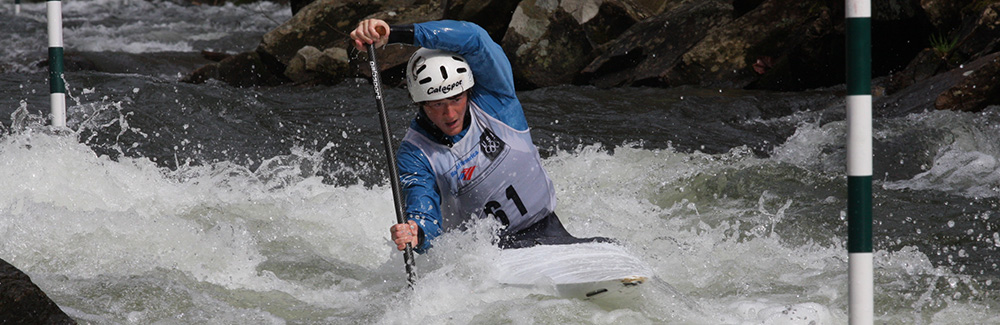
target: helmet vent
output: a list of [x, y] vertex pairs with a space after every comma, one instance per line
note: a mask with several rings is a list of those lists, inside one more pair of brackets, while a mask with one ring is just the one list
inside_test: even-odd
[[415, 71], [414, 75], [418, 75], [427, 67], [426, 65], [422, 65]]
[[448, 78], [448, 74], [446, 68], [443, 66], [440, 67], [440, 68], [442, 79], [447, 80]]
[[459, 73], [464, 73], [468, 70], [464, 68], [462, 68], [461, 67], [455, 70]]
[[429, 83], [432, 79], [431, 77], [427, 77], [420, 80], [419, 79], [419, 84], [424, 84]]
[[463, 58], [455, 56], [452, 56], [452, 60], [453, 59], [460, 62], [465, 62]]

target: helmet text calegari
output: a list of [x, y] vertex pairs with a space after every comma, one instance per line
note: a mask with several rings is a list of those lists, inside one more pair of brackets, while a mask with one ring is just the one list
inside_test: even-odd
[[407, 65], [406, 74], [407, 85], [411, 97], [416, 103], [443, 99], [453, 96], [458, 93], [471, 89], [474, 85], [474, 79], [471, 69], [465, 59], [460, 55], [453, 52], [424, 48], [419, 48], [411, 57]]

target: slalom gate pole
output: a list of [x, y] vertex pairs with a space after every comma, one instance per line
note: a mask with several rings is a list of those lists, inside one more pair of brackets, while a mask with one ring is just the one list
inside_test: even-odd
[[63, 45], [61, 5], [61, 1], [57, 0], [48, 0], [47, 5], [48, 50], [51, 112], [51, 126], [64, 127], [66, 124], [66, 92], [64, 76]]
[[21, 0], [15, 0], [15, 15], [19, 15], [21, 11]]
[[[406, 223], [402, 207], [401, 192], [401, 187], [396, 162], [395, 154], [392, 148], [390, 132], [384, 101], [382, 95], [382, 89], [374, 44], [368, 44], [367, 49], [372, 76], [372, 82], [379, 115], [383, 141], [387, 162], [387, 168], [389, 172], [389, 178], [393, 194], [394, 205], [396, 213], [397, 224], [401, 224]], [[411, 244], [407, 243], [404, 252], [404, 258], [405, 268], [407, 273], [409, 287], [413, 285], [415, 280], [414, 265], [414, 261]]]
[[848, 212], [849, 294], [849, 324], [872, 324], [874, 312], [873, 299], [872, 212], [872, 107], [871, 82], [871, 0], [846, 0], [846, 69], [848, 138], [847, 143]]

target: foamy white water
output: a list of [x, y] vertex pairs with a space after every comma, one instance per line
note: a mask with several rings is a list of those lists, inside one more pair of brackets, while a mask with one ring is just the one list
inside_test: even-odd
[[969, 119], [968, 114], [944, 111], [921, 116], [913, 116], [905, 121], [913, 125], [923, 125], [947, 131], [940, 135], [942, 142], [938, 148], [929, 154], [933, 156], [932, 162], [921, 165], [923, 172], [916, 175], [911, 179], [888, 183], [886, 187], [892, 189], [936, 190], [976, 198], [994, 198], [1000, 196], [1000, 164], [997, 159], [1000, 155], [1000, 144], [994, 139], [998, 130], [996, 114], [982, 114]]
[[[0, 256], [23, 268], [75, 318], [99, 323], [149, 323], [168, 320], [185, 323], [245, 321], [277, 324], [306, 322], [401, 323], [411, 320], [452, 323], [508, 322], [521, 323], [714, 323], [825, 324], [846, 322], [846, 250], [837, 239], [830, 244], [792, 244], [773, 228], [789, 217], [787, 199], [764, 193], [754, 200], [695, 195], [666, 206], [664, 192], [682, 192], [701, 174], [721, 175], [736, 169], [770, 168], [773, 163], [736, 152], [719, 156], [617, 147], [614, 154], [591, 147], [560, 153], [544, 161], [557, 185], [562, 218], [571, 232], [581, 236], [604, 235], [622, 240], [626, 248], [651, 267], [655, 277], [676, 288], [683, 296], [673, 296], [663, 286], [647, 289], [645, 302], [614, 310], [582, 300], [557, 298], [545, 290], [502, 286], [495, 271], [499, 252], [490, 243], [493, 224], [485, 223], [466, 232], [445, 235], [431, 253], [417, 257], [419, 279], [412, 292], [406, 289], [401, 257], [389, 246], [386, 229], [393, 219], [390, 194], [385, 186], [331, 186], [299, 169], [304, 161], [319, 159], [314, 153], [299, 152], [255, 172], [227, 163], [167, 170], [145, 159], [101, 157], [71, 137], [28, 131], [3, 137], [0, 147], [0, 171], [6, 185], [0, 194]], [[933, 286], [938, 280], [953, 284], [956, 292], [978, 289], [972, 279], [929, 264], [927, 256], [910, 247], [896, 252], [876, 252], [876, 267], [882, 286], [924, 294], [900, 309], [941, 309], [923, 317], [978, 321], [993, 319], [988, 306], [956, 299], [943, 307], [937, 295], [956, 295]], [[905, 322], [917, 319], [903, 313], [882, 319]]]

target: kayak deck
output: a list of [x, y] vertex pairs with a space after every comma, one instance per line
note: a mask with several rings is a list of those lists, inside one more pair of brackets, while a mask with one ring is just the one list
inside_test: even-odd
[[554, 289], [555, 294], [561, 297], [589, 300], [619, 300], [632, 298], [638, 296], [640, 287], [653, 275], [648, 266], [621, 246], [610, 243], [584, 243], [567, 245], [544, 245], [525, 248], [502, 250], [498, 264], [500, 277], [499, 282], [508, 285], [523, 287], [540, 287]]

